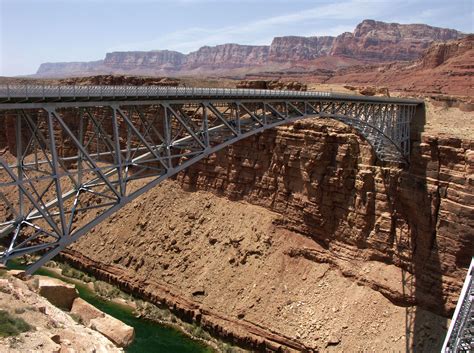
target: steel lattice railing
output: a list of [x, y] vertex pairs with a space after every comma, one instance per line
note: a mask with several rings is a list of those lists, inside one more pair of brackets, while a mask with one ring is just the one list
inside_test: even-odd
[[[325, 92], [306, 92], [170, 87], [94, 86], [0, 86], [0, 125], [8, 130], [5, 151], [0, 157], [0, 236], [5, 247], [0, 256], [3, 261], [28, 254], [40, 253], [41, 257], [28, 269], [32, 272], [103, 220], [146, 191], [212, 153], [254, 134], [308, 117], [331, 118], [352, 126], [373, 148], [375, 154], [381, 161], [402, 161], [408, 158], [410, 150], [410, 123], [420, 102], [412, 100], [342, 95]], [[146, 183], [136, 183], [136, 179], [143, 179]]]
[[465, 353], [472, 352], [474, 348], [474, 265], [474, 258], [473, 258], [469, 267], [463, 287], [450, 325], [442, 350], [443, 353]]

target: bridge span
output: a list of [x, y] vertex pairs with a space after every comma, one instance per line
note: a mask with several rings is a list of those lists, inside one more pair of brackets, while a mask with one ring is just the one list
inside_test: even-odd
[[264, 130], [306, 118], [331, 118], [352, 126], [372, 147], [376, 157], [382, 161], [407, 161], [410, 151], [410, 124], [417, 108], [423, 101], [397, 98], [373, 97], [317, 92], [276, 91], [247, 89], [226, 89], [141, 86], [0, 86], [0, 124], [4, 135], [4, 149], [0, 151], [0, 237], [4, 245], [0, 255], [0, 260], [5, 261], [28, 254], [39, 255], [27, 271], [31, 273], [109, 216], [154, 186], [220, 149]]

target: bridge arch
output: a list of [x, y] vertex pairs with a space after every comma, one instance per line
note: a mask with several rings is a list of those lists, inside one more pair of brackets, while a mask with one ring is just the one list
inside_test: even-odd
[[256, 90], [238, 90], [148, 87], [58, 87], [31, 86], [25, 87], [0, 87], [0, 124], [9, 126], [16, 136], [9, 152], [0, 157], [0, 234], [6, 246], [0, 257], [4, 261], [27, 254], [41, 253], [41, 257], [27, 270], [32, 272], [109, 216], [154, 186], [202, 159], [238, 141], [272, 128], [307, 118], [331, 118], [351, 126], [359, 132], [372, 147], [377, 158], [384, 161], [402, 161], [408, 158], [410, 147], [410, 123], [419, 102], [410, 100], [338, 95], [325, 92], [291, 92]]

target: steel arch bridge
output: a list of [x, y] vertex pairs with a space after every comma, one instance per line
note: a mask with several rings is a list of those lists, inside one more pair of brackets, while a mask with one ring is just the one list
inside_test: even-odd
[[377, 158], [383, 161], [396, 161], [407, 160], [410, 150], [410, 123], [421, 101], [380, 97], [369, 97], [318, 92], [275, 91], [246, 89], [224, 89], [142, 86], [0, 86], [0, 126], [4, 133], [4, 150], [0, 152], [0, 240], [4, 245], [0, 258], [4, 262], [19, 256], [36, 253], [41, 255], [27, 270], [31, 273], [106, 218], [149, 189], [212, 153], [247, 137], [277, 126], [310, 117], [325, 117], [337, 120], [354, 127], [371, 145]]

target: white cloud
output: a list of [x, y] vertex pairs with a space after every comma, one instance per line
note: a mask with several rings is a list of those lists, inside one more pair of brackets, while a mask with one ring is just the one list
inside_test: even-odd
[[[309, 25], [314, 22], [314, 29], [310, 35], [337, 35], [343, 32], [353, 30], [353, 26], [343, 25], [322, 28], [318, 27], [318, 20], [348, 21], [360, 18], [376, 18], [395, 2], [351, 0], [338, 3], [323, 3], [310, 9], [300, 10], [287, 14], [265, 18], [246, 23], [219, 28], [212, 28], [196, 27], [169, 33], [164, 33], [162, 37], [151, 40], [125, 44], [111, 48], [108, 51], [167, 49], [181, 51], [186, 53], [195, 50], [204, 45], [214, 45], [232, 42], [237, 42], [241, 44], [270, 44], [269, 40], [264, 43], [263, 38], [268, 39], [268, 31], [276, 32], [281, 27], [297, 24], [305, 23]], [[181, 0], [185, 1], [210, 1], [208, 0]]]

